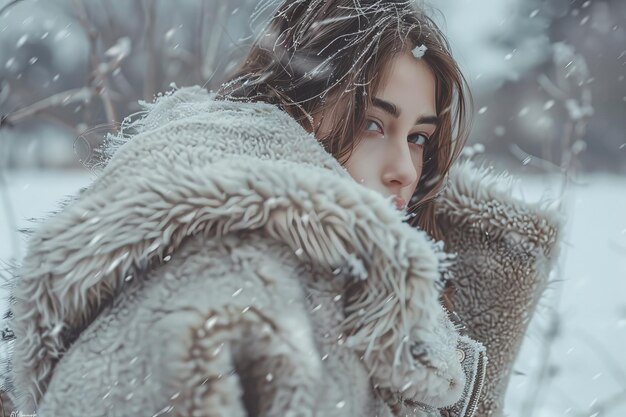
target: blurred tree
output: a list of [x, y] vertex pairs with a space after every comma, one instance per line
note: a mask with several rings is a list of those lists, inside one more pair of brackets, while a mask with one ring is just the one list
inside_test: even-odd
[[[44, 143], [79, 140], [80, 160], [89, 161], [89, 151], [110, 131], [117, 129], [122, 117], [139, 111], [138, 100], [151, 101], [155, 94], [169, 89], [173, 83], [180, 86], [198, 84], [214, 89], [245, 53], [259, 27], [253, 27], [271, 14], [273, 0], [258, 2], [250, 0], [179, 0], [173, 3], [150, 0], [20, 0], [0, 2], [0, 86], [0, 165], [17, 166], [28, 163], [76, 166], [79, 158], [69, 151], [65, 158], [46, 158]], [[618, 0], [528, 0], [438, 0], [426, 2], [442, 9], [439, 19], [451, 38], [452, 46], [474, 89], [478, 111], [471, 141], [483, 143], [490, 159], [500, 159], [509, 168], [543, 173], [546, 166], [559, 163], [561, 150], [559, 143], [567, 122], [566, 110], [542, 88], [538, 80], [542, 74], [549, 77], [559, 71], [551, 60], [553, 43], [562, 42], [573, 46], [589, 63], [590, 76], [586, 81], [594, 98], [596, 111], [589, 121], [580, 156], [583, 170], [626, 171], [624, 68], [626, 64], [625, 36], [626, 3]], [[25, 158], [22, 143], [28, 143], [28, 149], [37, 156]], [[531, 160], [545, 159], [548, 165], [524, 162]]]

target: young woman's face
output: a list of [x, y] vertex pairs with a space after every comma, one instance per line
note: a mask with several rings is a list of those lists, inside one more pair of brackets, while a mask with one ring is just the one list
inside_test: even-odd
[[[367, 111], [366, 128], [352, 154], [344, 165], [347, 170], [356, 181], [386, 196], [395, 196], [394, 202], [398, 208], [404, 208], [409, 201], [419, 182], [423, 166], [424, 145], [434, 133], [437, 123], [435, 92], [435, 78], [431, 70], [423, 60], [416, 59], [410, 52], [397, 57], [391, 63], [390, 71], [386, 84], [382, 85], [372, 99], [374, 104]], [[319, 126], [316, 134], [321, 135], [328, 130], [332, 117], [323, 118], [324, 112], [314, 117], [315, 126]]]

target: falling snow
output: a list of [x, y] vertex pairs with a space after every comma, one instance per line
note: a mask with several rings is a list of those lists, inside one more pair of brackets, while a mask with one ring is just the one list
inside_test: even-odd
[[[609, 394], [626, 386], [615, 378], [609, 356], [622, 365], [621, 347], [625, 345], [626, 313], [623, 279], [626, 274], [626, 222], [623, 178], [605, 173], [623, 173], [626, 165], [623, 125], [626, 57], [623, 43], [625, 6], [623, 1], [546, 2], [514, 0], [486, 0], [479, 2], [439, 1], [435, 5], [441, 8], [453, 48], [476, 98], [478, 116], [462, 156], [494, 159], [525, 176], [537, 194], [560, 173], [565, 148], [581, 169], [572, 180], [566, 263], [564, 267], [564, 295], [558, 308], [562, 315], [561, 332], [551, 351], [554, 373], [535, 415], [577, 415], [616, 417], [626, 416], [626, 406], [598, 411]], [[76, 137], [99, 124], [115, 124], [123, 114], [135, 112], [138, 99], [149, 100], [161, 87], [197, 83], [213, 89], [222, 74], [234, 69], [239, 61], [213, 62], [210, 57], [222, 58], [239, 49], [231, 41], [249, 42], [252, 38], [247, 19], [253, 2], [229, 1], [218, 25], [207, 18], [202, 29], [197, 6], [204, 2], [162, 2], [153, 37], [158, 58], [150, 61], [143, 25], [144, 11], [119, 3], [111, 21], [95, 5], [87, 3], [97, 35], [96, 64], [91, 65], [89, 38], [73, 14], [64, 12], [50, 2], [39, 2], [39, 8], [19, 5], [0, 15], [0, 116], [63, 91], [84, 87], [85, 81], [106, 74], [89, 88], [112, 92], [117, 120], [111, 122], [101, 110], [103, 104], [99, 96], [73, 101], [66, 96], [55, 109], [10, 128], [1, 127], [0, 180], [2, 203], [0, 207], [0, 262], [24, 253], [23, 241], [9, 241], [15, 228], [32, 227], [25, 219], [39, 217], [54, 208], [54, 201], [85, 186], [88, 174], [75, 152]], [[528, 417], [519, 411], [522, 397], [535, 380], [542, 315], [531, 320], [529, 333], [516, 366], [506, 404], [512, 417]], [[324, 80], [335, 68], [333, 55], [325, 59], [298, 56], [291, 64], [308, 79]], [[369, 279], [364, 261], [351, 253], [346, 262], [333, 270], [333, 274]], [[584, 137], [562, 144], [562, 134], [572, 123], [585, 131]], [[113, 273], [129, 256], [123, 253], [94, 276]], [[428, 58], [430, 53], [424, 45], [409, 45], [415, 59]], [[85, 212], [85, 225], [97, 230], [101, 220], [97, 213]], [[375, 55], [370, 53], [354, 58], [356, 73]], [[331, 17], [312, 26], [317, 31], [342, 21]], [[127, 288], [137, 285], [131, 272], [118, 277]], [[315, 212], [301, 216], [304, 227], [314, 227]], [[93, 246], [108, 244], [96, 231], [87, 244]], [[207, 331], [216, 326], [218, 317], [210, 317], [200, 330]], [[233, 299], [246, 299], [242, 288], [231, 288]], [[63, 323], [51, 324], [50, 335], [61, 335]], [[274, 75], [267, 71], [251, 82], [261, 83]], [[163, 242], [155, 241], [147, 249], [148, 253], [160, 249]], [[273, 36], [269, 46], [280, 48], [280, 40]], [[340, 293], [332, 297], [337, 304], [345, 301]], [[314, 314], [324, 307], [319, 303], [310, 309]], [[135, 393], [126, 391], [121, 398], [132, 399]], [[275, 379], [271, 372], [264, 377], [268, 383]], [[295, 248], [296, 257], [304, 254], [303, 248]], [[340, 409], [347, 405], [343, 399], [335, 404]], [[268, 199], [268, 207], [277, 206], [276, 200]], [[223, 347], [215, 346], [213, 353], [217, 356]], [[111, 391], [103, 392], [102, 399], [110, 398]], [[589, 175], [599, 167], [605, 172]], [[250, 314], [244, 304], [239, 312]], [[366, 28], [373, 34], [378, 28]], [[173, 411], [166, 407], [160, 413]]]

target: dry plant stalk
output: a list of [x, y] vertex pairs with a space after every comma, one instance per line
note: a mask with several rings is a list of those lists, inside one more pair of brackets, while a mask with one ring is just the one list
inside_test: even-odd
[[7, 126], [12, 126], [24, 120], [44, 112], [52, 107], [70, 104], [76, 102], [82, 102], [89, 101], [93, 96], [98, 94], [92, 88], [88, 87], [83, 87], [65, 91], [53, 95], [1, 117], [0, 120], [0, 128]]
[[[94, 97], [100, 98], [104, 107], [108, 123], [114, 125], [117, 120], [115, 107], [112, 101], [113, 96], [118, 95], [111, 88], [108, 81], [108, 76], [121, 66], [122, 62], [129, 55], [125, 53], [120, 53], [107, 62], [100, 59], [97, 53], [97, 47], [98, 33], [89, 20], [82, 0], [74, 0], [74, 5], [76, 12], [76, 16], [88, 37], [90, 46], [90, 59], [91, 73], [87, 85], [81, 88], [76, 88], [57, 93], [29, 105], [16, 110], [6, 115], [0, 115], [0, 128], [17, 124], [31, 117], [43, 114], [53, 107], [62, 106], [77, 102], [88, 102]], [[6, 5], [3, 11], [22, 0], [18, 0]]]
[[[583, 149], [581, 145], [588, 119], [593, 115], [591, 93], [587, 83], [589, 72], [584, 58], [574, 52], [573, 48], [558, 42], [554, 47], [553, 55], [554, 65], [557, 71], [557, 80], [555, 85], [545, 74], [539, 77], [539, 83], [554, 100], [561, 103], [567, 111], [568, 117], [561, 143], [561, 164], [562, 180], [559, 190], [558, 207], [561, 217], [565, 218], [566, 214], [565, 196], [575, 173], [576, 156]], [[562, 295], [562, 285], [556, 287], [554, 296], [551, 302], [552, 307], [549, 311], [548, 323], [543, 333], [540, 356], [539, 371], [522, 403], [520, 415], [534, 417], [537, 405], [541, 403], [542, 395], [546, 393], [553, 377], [551, 365], [551, 356], [553, 344], [559, 336], [562, 320], [558, 309]], [[566, 252], [565, 247], [562, 251], [560, 262], [555, 271], [555, 278], [552, 282], [564, 282], [563, 267]]]
[[[207, 85], [217, 71], [221, 39], [228, 34], [222, 24], [228, 17], [234, 5], [225, 0], [216, 0], [210, 4], [216, 9], [214, 13], [208, 13], [208, 2], [204, 1], [201, 6], [200, 38], [192, 50], [160, 44], [157, 29], [158, 6], [155, 0], [135, 0], [135, 4], [144, 17], [145, 25], [138, 39], [129, 40], [130, 34], [119, 33], [112, 16], [109, 0], [104, 1], [108, 29], [112, 35], [108, 37], [113, 39], [117, 36], [117, 43], [103, 54], [97, 48], [102, 47], [104, 34], [99, 33], [90, 17], [84, 0], [72, 0], [71, 4], [74, 16], [88, 38], [89, 75], [85, 86], [68, 89], [14, 110], [7, 114], [0, 115], [0, 128], [14, 126], [33, 117], [46, 117], [67, 125], [62, 116], [57, 116], [49, 110], [53, 108], [79, 102], [89, 102], [94, 98], [101, 101], [107, 121], [112, 126], [117, 125], [119, 113], [114, 101], [120, 102], [120, 109], [128, 107], [142, 98], [147, 101], [152, 101], [160, 85], [168, 85], [177, 74], [169, 73], [167, 65], [177, 62], [193, 70], [194, 77], [191, 82]], [[130, 45], [143, 45], [143, 55], [146, 59], [142, 90], [127, 94], [135, 89], [121, 71], [121, 66], [129, 56]], [[1, 13], [23, 0], [14, 0], [0, 9]], [[113, 90], [112, 84], [121, 91]], [[71, 127], [72, 131], [77, 132], [76, 127]], [[115, 48], [118, 53], [110, 53]]]
[[101, 61], [97, 53], [97, 48], [98, 32], [88, 18], [86, 9], [82, 0], [74, 0], [74, 6], [78, 20], [88, 37], [90, 46], [89, 52], [91, 68], [92, 73], [89, 78], [88, 84], [97, 92], [102, 101], [104, 107], [108, 122], [114, 124], [117, 119], [115, 109], [110, 96], [110, 86], [107, 78], [109, 73], [119, 66], [123, 58], [119, 59], [112, 63], [106, 64]]

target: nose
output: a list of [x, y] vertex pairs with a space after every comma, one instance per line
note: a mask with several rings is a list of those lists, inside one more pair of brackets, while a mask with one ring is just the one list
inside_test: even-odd
[[383, 171], [382, 180], [385, 185], [396, 192], [400, 189], [414, 183], [417, 179], [417, 168], [414, 163], [408, 143], [405, 143], [388, 147], [389, 151], [386, 160], [385, 168]]

